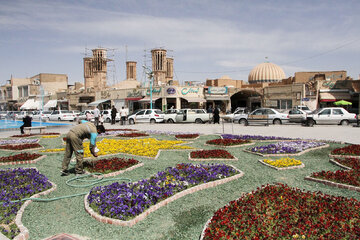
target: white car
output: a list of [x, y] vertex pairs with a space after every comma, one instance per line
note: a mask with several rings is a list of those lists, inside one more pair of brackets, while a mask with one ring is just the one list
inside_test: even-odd
[[27, 115], [29, 115], [31, 117], [33, 116], [33, 112], [29, 111], [21, 111], [19, 114], [15, 115], [15, 119], [20, 120], [21, 120]]
[[181, 110], [177, 109], [169, 109], [164, 112], [165, 116], [164, 117], [164, 122], [169, 123], [175, 123], [176, 119], [176, 117], [177, 113]]
[[73, 113], [68, 110], [54, 110], [49, 117], [49, 120], [52, 121], [73, 121], [77, 118], [76, 117]]
[[52, 111], [36, 111], [38, 112], [34, 113], [32, 117], [34, 121], [35, 120], [39, 121], [42, 120], [40, 121], [45, 121], [49, 120], [49, 116], [51, 115]]
[[93, 119], [94, 121], [94, 117], [93, 115], [94, 111], [92, 110], [86, 110], [82, 112], [78, 115], [78, 119], [81, 120], [86, 120], [87, 118], [87, 114], [89, 114], [91, 122]]
[[307, 114], [307, 119], [303, 122], [308, 126], [312, 126], [315, 124], [332, 124], [347, 125], [350, 123], [356, 123], [357, 119], [357, 115], [353, 113], [349, 113], [348, 111], [341, 107], [329, 107], [327, 108], [321, 108], [315, 111], [311, 114]]
[[212, 115], [208, 113], [203, 109], [181, 109], [176, 115], [176, 119], [175, 119], [177, 123], [205, 123], [210, 121], [210, 115]]
[[289, 111], [289, 122], [294, 123], [300, 123], [304, 122], [307, 118], [308, 113], [303, 110], [299, 109], [293, 109]]
[[156, 123], [163, 122], [165, 114], [160, 110], [158, 109], [145, 109], [139, 111], [134, 114], [128, 116], [128, 118], [129, 124], [142, 123]]
[[[111, 109], [107, 110], [103, 110], [99, 113], [103, 115], [104, 121], [104, 122], [109, 123], [111, 122]], [[120, 114], [118, 111], [115, 117], [115, 121], [120, 121]]]
[[305, 112], [306, 113], [311, 113], [312, 112], [309, 108], [308, 106], [302, 105], [297, 105], [299, 106], [295, 106], [294, 109], [299, 109]]

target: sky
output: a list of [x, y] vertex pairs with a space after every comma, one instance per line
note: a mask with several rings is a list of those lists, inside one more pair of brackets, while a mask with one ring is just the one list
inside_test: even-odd
[[267, 61], [277, 64], [284, 70], [286, 77], [294, 76], [294, 72], [347, 70], [348, 76], [359, 80], [360, 68], [360, 0], [298, 0], [147, 0], [72, 0], [0, 0], [0, 85], [5, 84], [11, 77], [20, 78], [31, 77], [40, 73], [68, 74], [69, 84], [84, 82], [83, 73], [83, 57], [91, 55], [91, 49], [101, 47], [108, 49], [108, 57], [114, 60], [108, 64], [108, 84], [118, 83], [126, 78], [126, 61], [137, 61], [137, 77], [139, 81], [146, 81], [142, 65], [151, 66], [151, 49], [162, 48], [167, 50], [167, 56], [174, 58], [174, 79], [182, 83], [186, 81], [198, 81], [203, 82], [207, 79], [215, 79], [225, 75], [233, 79], [247, 81], [250, 71], [257, 65]]

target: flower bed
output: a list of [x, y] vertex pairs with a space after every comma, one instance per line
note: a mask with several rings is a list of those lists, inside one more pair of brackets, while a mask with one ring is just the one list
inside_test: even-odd
[[211, 219], [207, 223], [201, 236], [201, 240], [214, 239], [293, 239], [297, 238], [302, 239], [360, 239], [360, 233], [359, 229], [360, 223], [360, 202], [354, 199], [327, 195], [320, 192], [305, 192], [295, 188], [291, 188], [286, 185], [280, 184], [276, 185], [267, 185], [230, 203], [217, 211]]
[[39, 141], [39, 139], [5, 139], [7, 140], [2, 140], [0, 141], [0, 145], [17, 144], [23, 144], [38, 143]]
[[51, 132], [49, 133], [44, 133], [32, 134], [28, 134], [14, 135], [10, 136], [12, 137], [23, 138], [37, 136], [52, 135], [60, 135], [60, 133], [53, 133], [55, 132], [51, 133]]
[[130, 137], [128, 138], [142, 137], [149, 136], [149, 135], [145, 133], [136, 132], [132, 132], [130, 133], [126, 133], [118, 134], [117, 137]]
[[85, 205], [88, 212], [94, 217], [103, 222], [126, 226], [130, 226], [143, 219], [150, 213], [176, 199], [193, 192], [212, 186], [230, 181], [242, 176], [242, 172], [231, 166], [220, 164], [199, 165], [187, 164], [182, 163], [174, 167], [170, 167], [163, 171], [159, 172], [148, 179], [144, 179], [134, 183], [114, 183], [110, 185], [97, 187], [92, 188], [89, 194], [85, 198]]
[[47, 138], [45, 139], [50, 138], [56, 138], [60, 136], [61, 135], [49, 135], [47, 136], [43, 136], [40, 138]]
[[249, 140], [237, 139], [214, 139], [212, 140], [208, 140], [206, 143], [206, 145], [224, 146], [230, 147], [229, 146], [235, 147], [243, 145], [248, 145], [253, 143]]
[[199, 134], [178, 134], [174, 136], [176, 137], [174, 138], [187, 140], [189, 139], [193, 140], [198, 138], [199, 136]]
[[221, 149], [216, 149], [212, 150], [203, 150], [193, 151], [189, 153], [189, 160], [238, 160], [238, 159], [231, 155], [228, 151]]
[[349, 145], [344, 147], [335, 149], [332, 151], [330, 156], [332, 157], [337, 156], [355, 156], [360, 157], [360, 145]]
[[58, 148], [54, 149], [50, 149], [40, 150], [40, 152], [53, 153], [64, 151], [65, 151], [65, 148]]
[[280, 137], [270, 136], [252, 135], [239, 135], [227, 134], [223, 134], [220, 136], [224, 139], [240, 139], [245, 140], [262, 141], [267, 141], [272, 140], [270, 141], [285, 140], [293, 140], [290, 138]]
[[[100, 156], [105, 155], [122, 153], [139, 156], [143, 156], [152, 158], [156, 158], [160, 150], [175, 150], [192, 149], [191, 147], [178, 145], [184, 142], [180, 141], [158, 140], [153, 138], [131, 139], [108, 139], [104, 138], [101, 142], [97, 142], [96, 144], [99, 150], [98, 155]], [[84, 158], [91, 157], [89, 149], [89, 142], [84, 142]]]
[[[128, 169], [133, 166], [140, 164], [141, 163], [137, 160], [132, 158], [131, 159], [127, 159], [123, 158], [113, 157], [114, 158], [105, 159], [101, 159], [94, 161], [89, 162], [87, 161], [84, 162], [84, 168], [87, 172], [94, 173], [101, 173], [106, 175], [107, 176], [109, 175], [113, 176], [124, 172], [120, 170], [123, 170]], [[117, 173], [115, 174], [109, 174], [111, 173]]]
[[31, 163], [35, 162], [33, 160], [37, 159], [42, 156], [41, 154], [24, 152], [25, 153], [22, 153], [10, 156], [4, 157], [0, 157], [0, 165], [17, 164]]
[[246, 151], [249, 152], [257, 154], [263, 156], [273, 156], [294, 155], [300, 155], [310, 150], [318, 149], [321, 148], [330, 146], [322, 142], [312, 141], [286, 141], [284, 142], [277, 142], [277, 143], [260, 146], [255, 147], [247, 149]]
[[127, 132], [132, 131], [139, 131], [135, 129], [105, 129], [105, 132], [122, 131], [129, 131]]
[[39, 173], [36, 169], [32, 168], [25, 169], [23, 168], [17, 168], [13, 169], [0, 169], [0, 190], [1, 188], [0, 201], [2, 203], [0, 206], [0, 229], [3, 234], [9, 238], [14, 238], [20, 232], [16, 225], [14, 220], [23, 202], [10, 202], [12, 201], [30, 197], [35, 194], [51, 188], [52, 184], [48, 181], [47, 177]]
[[297, 168], [301, 168], [305, 166], [300, 160], [297, 160], [293, 158], [285, 157], [283, 158], [278, 159], [274, 160], [270, 159], [258, 160], [263, 164], [276, 169], [279, 170], [292, 169]]
[[333, 160], [341, 165], [344, 165], [347, 170], [338, 170], [334, 172], [330, 171], [324, 171], [312, 173], [310, 177], [306, 177], [305, 179], [324, 183], [330, 185], [342, 188], [346, 188], [351, 190], [360, 191], [360, 164], [359, 159], [355, 158], [347, 158], [343, 159], [338, 158], [338, 159]]
[[7, 150], [12, 150], [19, 151], [29, 149], [37, 149], [43, 147], [40, 144], [36, 143], [30, 143], [28, 144], [14, 144], [2, 145], [1, 144], [0, 149]]

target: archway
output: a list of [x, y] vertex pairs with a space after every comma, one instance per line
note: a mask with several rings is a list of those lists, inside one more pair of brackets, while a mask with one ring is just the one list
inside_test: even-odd
[[248, 109], [251, 111], [257, 108], [261, 107], [261, 97], [262, 97], [260, 93], [254, 90], [241, 90], [231, 96], [231, 105], [232, 113], [236, 108], [241, 107], [243, 107]]

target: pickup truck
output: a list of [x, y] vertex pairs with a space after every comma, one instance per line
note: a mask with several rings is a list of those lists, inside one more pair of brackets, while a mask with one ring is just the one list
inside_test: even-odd
[[177, 113], [175, 119], [176, 122], [181, 123], [205, 123], [210, 121], [210, 114], [208, 113], [203, 109], [180, 109]]

